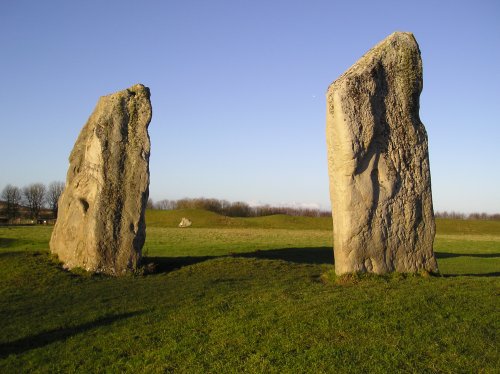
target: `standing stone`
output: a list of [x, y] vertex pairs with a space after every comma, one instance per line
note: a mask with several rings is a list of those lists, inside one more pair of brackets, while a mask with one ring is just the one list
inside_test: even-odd
[[149, 168], [150, 142], [147, 129], [152, 115], [149, 88], [139, 84], [122, 91], [100, 98], [94, 111], [80, 133], [69, 158], [70, 164], [67, 175], [66, 186], [60, 198], [58, 217], [50, 242], [50, 248], [68, 268], [80, 267], [90, 271], [118, 275], [136, 269], [145, 239], [145, 211], [149, 193]]
[[333, 216], [335, 269], [337, 274], [356, 272], [386, 273], [392, 271], [402, 272], [439, 271], [433, 251], [433, 242], [435, 234], [428, 152], [428, 144], [426, 131], [419, 117], [419, 98], [422, 88], [422, 63], [418, 45], [412, 33], [397, 32], [390, 35], [367, 53], [346, 72], [331, 84], [327, 92], [327, 142], [330, 189]]

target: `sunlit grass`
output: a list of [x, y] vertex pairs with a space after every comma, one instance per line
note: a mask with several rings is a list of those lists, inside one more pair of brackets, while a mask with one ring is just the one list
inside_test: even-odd
[[225, 255], [233, 253], [241, 253], [262, 250], [287, 248], [332, 247], [332, 236], [329, 231], [317, 230], [256, 229], [192, 228], [184, 229], [174, 228], [147, 228], [147, 241], [144, 247], [145, 254], [149, 256], [158, 256], [171, 257], [188, 255], [193, 256], [204, 256], [208, 255], [215, 256]]
[[[278, 216], [248, 224], [247, 219], [237, 220], [229, 227], [222, 225], [223, 218], [195, 211], [194, 228], [176, 229], [177, 216], [171, 219], [172, 226], [160, 224], [169, 216], [156, 214], [157, 224], [148, 226], [145, 250], [147, 261], [157, 261], [159, 271], [153, 275], [116, 278], [73, 274], [62, 270], [47, 252], [51, 227], [30, 227], [0, 228], [0, 373], [32, 372], [276, 372], [495, 372], [499, 366], [498, 337], [500, 316], [498, 310], [500, 236], [487, 223], [483, 234], [479, 222], [463, 236], [455, 228], [463, 223], [439, 225], [435, 248], [443, 277], [402, 276], [362, 277], [354, 282], [327, 282], [321, 276], [333, 272], [332, 229], [322, 229], [323, 222], [296, 219], [292, 229], [278, 228], [288, 219]], [[205, 219], [204, 227], [195, 227], [203, 215]]]

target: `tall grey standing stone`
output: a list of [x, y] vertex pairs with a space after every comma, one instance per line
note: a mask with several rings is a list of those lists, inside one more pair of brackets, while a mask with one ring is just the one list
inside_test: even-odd
[[149, 89], [140, 83], [125, 90], [100, 98], [94, 111], [83, 128], [76, 142], [69, 158], [70, 164], [67, 175], [66, 186], [60, 198], [58, 217], [50, 242], [50, 248], [68, 268], [80, 267], [90, 271], [118, 275], [134, 270], [138, 264], [145, 239], [145, 211], [149, 193], [149, 169], [150, 141], [147, 129], [152, 116]]
[[346, 72], [331, 84], [327, 92], [327, 124], [326, 128], [331, 201], [333, 214], [335, 270], [337, 274], [356, 272], [386, 273], [391, 271], [412, 272], [423, 270], [434, 272], [439, 271], [433, 251], [433, 243], [435, 232], [428, 153], [428, 144], [426, 131], [419, 117], [419, 98], [422, 88], [422, 65], [419, 47], [412, 33], [397, 32], [390, 35], [367, 53]]

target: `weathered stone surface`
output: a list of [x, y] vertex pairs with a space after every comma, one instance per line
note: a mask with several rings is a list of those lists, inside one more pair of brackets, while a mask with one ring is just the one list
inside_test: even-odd
[[119, 275], [135, 269], [141, 256], [141, 252], [145, 239], [145, 222], [144, 215], [149, 193], [149, 168], [150, 142], [147, 129], [152, 115], [149, 88], [139, 84], [125, 90], [100, 98], [94, 111], [80, 133], [69, 158], [70, 164], [67, 176], [66, 187], [60, 198], [58, 218], [50, 242], [50, 248], [68, 268], [80, 267], [90, 271]]
[[433, 250], [435, 227], [432, 203], [427, 134], [419, 116], [419, 98], [422, 88], [422, 64], [418, 45], [412, 33], [395, 32], [368, 52], [346, 72], [331, 84], [327, 92], [327, 141], [330, 188], [334, 227], [334, 249], [336, 273], [363, 272], [383, 273], [392, 271], [413, 272], [424, 270], [437, 273], [438, 269]]

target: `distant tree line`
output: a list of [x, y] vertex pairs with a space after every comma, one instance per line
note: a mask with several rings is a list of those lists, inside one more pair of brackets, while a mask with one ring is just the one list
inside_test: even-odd
[[[179, 200], [171, 200], [165, 199], [154, 202], [151, 198], [148, 202], [148, 209], [165, 210], [190, 209], [203, 209], [227, 216], [234, 217], [253, 217], [283, 214], [293, 216], [324, 217], [332, 216], [330, 211], [311, 208], [302, 208], [265, 205], [253, 207], [244, 202], [231, 202], [224, 200], [209, 198], [184, 198]], [[500, 220], [500, 214], [475, 213], [467, 214], [455, 212], [444, 212], [435, 212], [435, 217], [440, 218], [459, 219], [482, 220]]]
[[[11, 223], [20, 218], [38, 219], [42, 210], [49, 210], [53, 219], [57, 218], [59, 198], [64, 189], [64, 182], [56, 181], [46, 186], [42, 183], [33, 183], [21, 188], [10, 184], [4, 187], [0, 196], [0, 218]], [[165, 199], [155, 202], [151, 199], [148, 200], [147, 209], [166, 210], [191, 209], [203, 209], [231, 217], [256, 217], [283, 214], [291, 216], [324, 217], [330, 216], [332, 212], [313, 208], [303, 208], [265, 205], [259, 206], [252, 206], [242, 201], [232, 202], [225, 200], [210, 198], [185, 198], [177, 200], [171, 200]], [[435, 212], [435, 218], [482, 220], [500, 220], [500, 214], [476, 213], [467, 214], [456, 212]]]
[[457, 219], [466, 220], [466, 219], [473, 220], [500, 220], [500, 213], [492, 214], [484, 213], [473, 213], [467, 214], [456, 212], [449, 212], [445, 211], [443, 212], [435, 212], [435, 218]]
[[17, 219], [24, 218], [29, 218], [34, 220], [39, 218], [42, 210], [49, 209], [53, 218], [57, 218], [58, 206], [58, 200], [64, 188], [64, 183], [56, 181], [51, 183], [47, 187], [42, 183], [33, 183], [21, 188], [17, 186], [9, 184], [2, 190], [0, 197], [1, 202], [0, 209], [0, 216], [9, 222], [13, 222]]
[[166, 210], [189, 209], [202, 209], [214, 212], [223, 215], [231, 217], [252, 217], [265, 216], [279, 214], [284, 214], [292, 216], [307, 216], [311, 217], [330, 216], [332, 212], [311, 208], [279, 207], [267, 205], [253, 207], [246, 203], [241, 201], [231, 202], [224, 200], [209, 198], [186, 198], [178, 200], [161, 200], [154, 203], [150, 198], [148, 205], [148, 209]]

